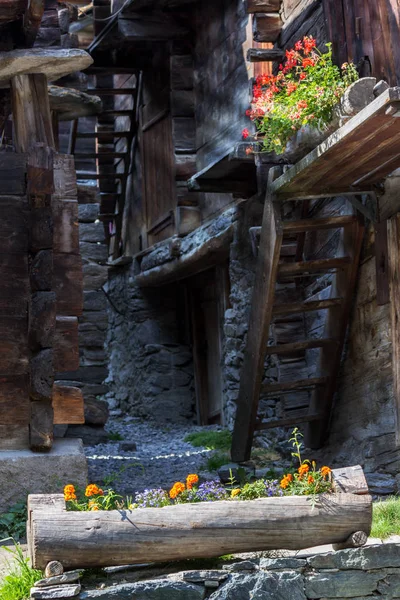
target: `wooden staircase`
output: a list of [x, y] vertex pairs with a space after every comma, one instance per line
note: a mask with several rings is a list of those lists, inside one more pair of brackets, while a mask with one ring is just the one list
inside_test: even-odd
[[[87, 89], [87, 93], [100, 96], [103, 101], [103, 111], [98, 115], [91, 131], [79, 131], [79, 120], [74, 121], [71, 126], [69, 152], [74, 155], [78, 166], [77, 179], [92, 181], [100, 189], [100, 208], [99, 219], [104, 222], [106, 236], [109, 242], [109, 262], [113, 263], [120, 256], [121, 233], [127, 182], [131, 170], [132, 158], [132, 146], [136, 144], [138, 125], [138, 97], [140, 88], [141, 74], [135, 70], [109, 67], [92, 67], [90, 74], [95, 75], [95, 87]], [[77, 146], [79, 140], [94, 140], [94, 151], [80, 151]], [[96, 168], [92, 171], [79, 169], [79, 162], [93, 160]], [[126, 75], [126, 84], [114, 86], [114, 75]], [[119, 106], [120, 102], [127, 97], [132, 98], [129, 108]], [[135, 85], [131, 84], [135, 79]]]
[[[249, 460], [254, 431], [279, 427], [291, 427], [306, 423], [306, 444], [315, 448], [323, 444], [329, 422], [338, 373], [355, 286], [364, 228], [359, 216], [353, 214], [312, 219], [286, 220], [282, 218], [283, 204], [271, 188], [280, 171], [279, 167], [270, 171], [258, 252], [258, 261], [249, 323], [248, 338], [243, 364], [232, 449], [232, 459], [236, 461]], [[309, 337], [305, 339], [268, 344], [270, 337], [270, 327], [277, 320], [299, 317], [300, 323], [308, 312], [322, 311], [326, 314], [323, 335], [319, 338]], [[287, 358], [295, 360], [311, 350], [318, 352], [316, 374], [274, 382], [263, 382], [266, 358], [273, 355], [278, 359]], [[304, 260], [304, 245], [306, 233], [328, 230], [340, 230], [339, 250], [334, 257]], [[330, 297], [321, 299], [302, 299], [299, 283], [331, 273]], [[260, 397], [272, 397], [282, 402], [283, 410], [279, 418], [265, 421], [258, 413]], [[286, 283], [298, 287], [298, 294], [289, 302], [280, 302], [276, 289]], [[307, 214], [308, 201], [304, 200], [303, 216]], [[285, 403], [287, 395], [291, 395], [291, 402]], [[297, 202], [296, 196], [285, 201]]]

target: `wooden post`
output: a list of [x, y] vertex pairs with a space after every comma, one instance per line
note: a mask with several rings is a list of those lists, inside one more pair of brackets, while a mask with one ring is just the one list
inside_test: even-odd
[[395, 422], [396, 445], [400, 447], [400, 212], [388, 219], [388, 238], [389, 272], [390, 302], [392, 343], [392, 359], [394, 400]]
[[[246, 346], [242, 368], [236, 417], [234, 429], [231, 454], [234, 461], [240, 462], [250, 460], [251, 450], [264, 367], [265, 356], [269, 333], [275, 289], [275, 284], [283, 235], [280, 216], [281, 207], [276, 204], [274, 195], [267, 190], [264, 209], [257, 266], [252, 298]], [[270, 169], [268, 187], [280, 173], [280, 167]]]

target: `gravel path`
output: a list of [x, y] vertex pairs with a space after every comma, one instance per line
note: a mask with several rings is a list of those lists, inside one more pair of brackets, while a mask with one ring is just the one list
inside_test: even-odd
[[[141, 491], [147, 488], [161, 487], [167, 489], [171, 488], [175, 481], [184, 481], [188, 473], [197, 473], [207, 478], [212, 478], [211, 474], [204, 470], [206, 461], [211, 452], [204, 448], [195, 448], [190, 444], [183, 441], [188, 433], [209, 429], [218, 430], [218, 426], [201, 427], [176, 424], [163, 427], [129, 416], [121, 418], [111, 417], [106, 425], [106, 431], [119, 434], [124, 440], [84, 447], [88, 461], [89, 471], [89, 481], [111, 487], [123, 495], [132, 495], [137, 491]], [[128, 444], [134, 442], [138, 448], [132, 450], [128, 449]]]

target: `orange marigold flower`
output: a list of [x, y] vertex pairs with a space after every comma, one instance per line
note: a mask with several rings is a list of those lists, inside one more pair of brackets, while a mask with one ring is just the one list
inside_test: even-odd
[[313, 476], [311, 475], [309, 475], [307, 481], [308, 484], [311, 484], [315, 482], [315, 480]]
[[85, 496], [88, 497], [94, 496], [97, 495], [102, 495], [104, 494], [103, 490], [99, 488], [96, 484], [89, 484], [86, 488], [85, 492]]
[[240, 488], [236, 488], [231, 491], [231, 498], [233, 498], [239, 495], [241, 491], [241, 489]]
[[292, 474], [288, 474], [284, 476], [280, 483], [280, 486], [282, 489], [286, 489], [293, 480], [293, 476]]
[[305, 463], [304, 463], [299, 467], [298, 472], [300, 476], [302, 476], [308, 473], [309, 469], [309, 465]]
[[171, 499], [175, 499], [180, 493], [184, 492], [186, 488], [184, 483], [180, 482], [176, 482], [172, 488], [169, 493], [169, 495]]
[[327, 466], [323, 466], [320, 470], [321, 474], [323, 477], [327, 477], [331, 472], [331, 469]]
[[186, 481], [187, 489], [190, 490], [191, 490], [193, 486], [197, 484], [199, 480], [199, 478], [197, 474], [189, 474], [187, 477]]
[[293, 475], [290, 473], [286, 475], [287, 480], [290, 482], [294, 481], [293, 480]]
[[64, 487], [64, 497], [65, 501], [77, 500], [76, 492], [75, 487], [71, 484], [69, 484]]

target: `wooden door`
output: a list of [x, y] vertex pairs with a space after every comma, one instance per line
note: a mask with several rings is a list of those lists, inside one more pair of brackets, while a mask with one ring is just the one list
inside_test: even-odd
[[346, 61], [352, 61], [359, 66], [361, 75], [374, 75], [378, 80], [383, 79], [394, 86], [400, 84], [400, 6], [398, 0], [376, 0], [369, 2], [362, 0], [323, 0], [329, 38], [332, 42], [336, 61], [340, 64]]
[[223, 423], [222, 398], [222, 330], [224, 311], [226, 304], [227, 291], [225, 286], [227, 269], [225, 266], [211, 269], [193, 277], [188, 282], [192, 334], [193, 354], [195, 370], [195, 379], [198, 422], [202, 425], [217, 423]]

